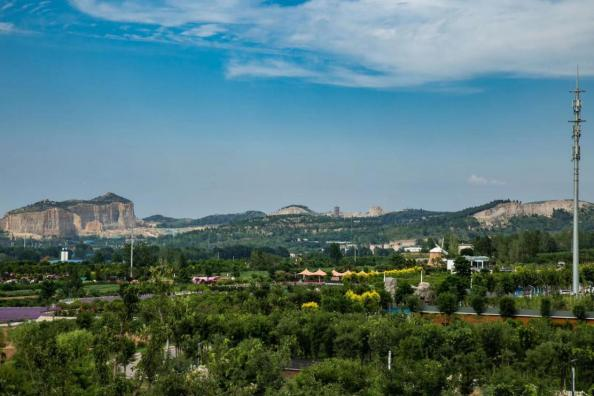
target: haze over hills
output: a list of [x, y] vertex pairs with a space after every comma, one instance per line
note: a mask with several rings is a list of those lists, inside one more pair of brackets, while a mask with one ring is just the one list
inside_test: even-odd
[[[148, 237], [158, 237], [216, 227], [219, 234], [236, 233], [250, 235], [256, 239], [271, 236], [300, 234], [297, 238], [315, 235], [324, 235], [345, 238], [345, 229], [364, 231], [366, 240], [382, 239], [390, 235], [403, 235], [414, 237], [440, 232], [443, 228], [458, 229], [465, 232], [471, 229], [498, 229], [528, 227], [527, 219], [549, 219], [550, 227], [558, 229], [570, 223], [569, 213], [572, 207], [572, 200], [558, 200], [524, 203], [518, 201], [500, 200], [454, 212], [433, 211], [421, 209], [408, 209], [386, 213], [380, 208], [374, 207], [368, 212], [330, 212], [318, 213], [303, 205], [289, 205], [269, 214], [255, 210], [239, 213], [211, 215], [197, 219], [167, 217], [159, 214], [141, 219], [135, 218], [133, 202], [112, 192], [89, 200], [69, 200], [60, 202], [45, 200], [20, 208], [9, 211], [0, 221], [0, 229], [15, 237], [58, 238], [96, 235], [105, 238], [126, 236], [134, 226], [136, 234]], [[593, 205], [582, 201], [581, 206], [583, 210], [593, 209]], [[304, 232], [295, 234], [289, 230], [298, 228]]]

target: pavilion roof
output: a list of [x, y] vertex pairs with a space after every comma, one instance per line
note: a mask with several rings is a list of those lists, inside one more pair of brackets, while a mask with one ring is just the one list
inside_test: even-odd
[[325, 276], [328, 274], [319, 268], [318, 269], [318, 270], [313, 273], [313, 275], [318, 276]]
[[307, 268], [305, 269], [297, 275], [310, 276], [314, 276], [315, 274], [316, 273], [309, 271]]
[[339, 272], [333, 269], [332, 272], [332, 276], [335, 277], [343, 277], [343, 276], [351, 274], [351, 271], [348, 270], [344, 272]]

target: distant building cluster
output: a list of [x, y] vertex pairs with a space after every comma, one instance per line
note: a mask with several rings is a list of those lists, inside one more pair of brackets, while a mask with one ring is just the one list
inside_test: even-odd
[[417, 253], [421, 252], [422, 248], [416, 245], [417, 241], [413, 239], [407, 240], [396, 240], [385, 243], [379, 244], [370, 244], [369, 249], [375, 254], [375, 249], [391, 249], [395, 251], [398, 251], [412, 253]]
[[374, 217], [378, 217], [383, 215], [386, 213], [383, 208], [379, 206], [375, 206], [371, 207], [368, 211], [364, 212], [358, 211], [346, 212], [341, 210], [339, 206], [335, 206], [331, 212], [324, 213], [329, 216], [340, 218], [357, 218]]

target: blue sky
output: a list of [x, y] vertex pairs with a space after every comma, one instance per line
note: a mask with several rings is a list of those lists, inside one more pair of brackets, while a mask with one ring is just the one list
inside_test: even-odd
[[[362, 210], [376, 204], [391, 210], [406, 208], [458, 209], [502, 198], [533, 200], [565, 198], [571, 196], [570, 95], [577, 63], [581, 66], [583, 87], [593, 92], [594, 3], [580, 0], [547, 1], [425, 0], [402, 2], [383, 0], [260, 1], [252, 0], [57, 1], [0, 0], [0, 135], [2, 139], [0, 212], [42, 199], [89, 198], [110, 190], [134, 200], [140, 217], [157, 213], [190, 217], [255, 209], [269, 211], [296, 202], [321, 211], [339, 205], [345, 210]], [[594, 144], [590, 124], [585, 124], [582, 142], [582, 198], [594, 202]], [[584, 97], [584, 118], [594, 121], [594, 98]]]

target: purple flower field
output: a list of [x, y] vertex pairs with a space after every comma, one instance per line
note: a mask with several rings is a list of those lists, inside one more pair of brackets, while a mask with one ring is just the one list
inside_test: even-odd
[[11, 322], [17, 322], [36, 319], [50, 309], [47, 307], [0, 307], [0, 323]]

